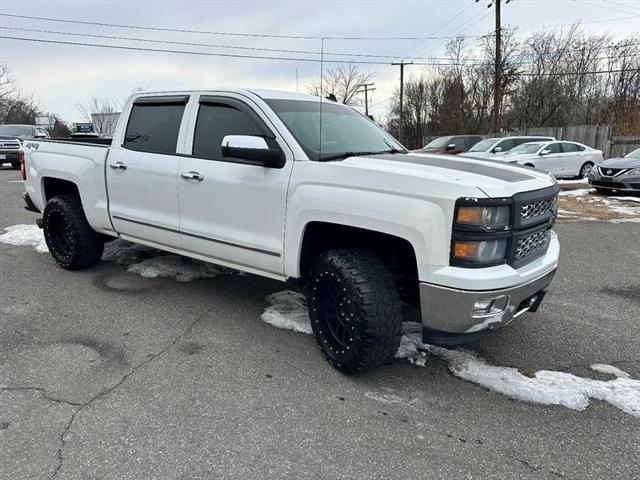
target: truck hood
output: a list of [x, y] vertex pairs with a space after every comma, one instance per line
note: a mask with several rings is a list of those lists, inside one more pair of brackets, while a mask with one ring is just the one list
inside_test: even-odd
[[362, 168], [387, 171], [387, 172], [426, 178], [436, 181], [444, 181], [454, 184], [461, 184], [479, 189], [489, 197], [508, 197], [520, 192], [541, 189], [554, 185], [557, 181], [548, 174], [528, 167], [489, 160], [470, 159], [458, 156], [421, 154], [412, 153], [410, 154], [385, 154], [365, 156], [350, 157], [341, 162], [346, 165]]

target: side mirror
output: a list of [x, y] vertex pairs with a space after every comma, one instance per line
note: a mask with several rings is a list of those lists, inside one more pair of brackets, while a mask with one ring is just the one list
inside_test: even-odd
[[540, 157], [541, 156], [544, 156], [550, 154], [551, 152], [550, 150], [546, 149], [539, 152]]
[[503, 151], [502, 147], [498, 146], [496, 147], [491, 151], [494, 153], [499, 153]]
[[282, 168], [285, 163], [285, 156], [283, 151], [278, 148], [269, 148], [265, 138], [257, 136], [245, 135], [228, 135], [223, 138], [221, 145], [221, 152], [224, 157], [236, 158], [253, 162], [257, 165], [273, 168]]
[[456, 145], [454, 144], [448, 144], [445, 149], [448, 150], [452, 150], [456, 148]]

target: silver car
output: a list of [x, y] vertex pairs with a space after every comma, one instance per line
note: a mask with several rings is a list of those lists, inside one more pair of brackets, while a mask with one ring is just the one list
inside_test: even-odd
[[502, 160], [512, 163], [538, 168], [552, 174], [557, 178], [584, 178], [588, 176], [593, 167], [603, 161], [603, 152], [580, 143], [567, 141], [554, 141], [552, 142], [535, 142], [523, 144], [513, 149], [504, 156]]
[[609, 193], [613, 191], [628, 192], [640, 192], [640, 148], [633, 151], [622, 158], [612, 158], [601, 162], [598, 168], [592, 169], [589, 178], [589, 184], [594, 187], [598, 192], [605, 193]]

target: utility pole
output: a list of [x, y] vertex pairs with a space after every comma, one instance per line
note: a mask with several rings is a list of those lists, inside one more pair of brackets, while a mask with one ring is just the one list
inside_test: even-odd
[[[495, 58], [493, 104], [492, 119], [492, 131], [495, 133], [499, 133], [501, 124], [500, 119], [501, 89], [502, 72], [501, 53], [501, 0], [491, 0], [487, 7], [495, 6]], [[505, 4], [511, 3], [509, 2], [513, 0], [506, 0]], [[481, 0], [475, 0], [477, 4]]]
[[361, 90], [357, 93], [361, 93], [364, 92], [365, 96], [365, 115], [367, 116], [369, 115], [368, 110], [368, 92], [373, 91], [376, 89], [374, 88], [368, 88], [373, 86], [374, 85], [373, 81], [372, 83], [363, 84], [359, 85], [365, 89]]
[[402, 143], [403, 133], [403, 90], [404, 66], [408, 64], [412, 64], [413, 61], [406, 63], [402, 60], [397, 63], [391, 63], [392, 66], [400, 66], [400, 90], [399, 95], [400, 93], [399, 114], [399, 129], [398, 136], [399, 136], [398, 140]]
[[493, 117], [493, 133], [499, 133], [500, 129], [500, 85], [502, 76], [501, 67], [501, 0], [494, 0], [495, 8], [495, 61], [494, 84], [494, 94]]

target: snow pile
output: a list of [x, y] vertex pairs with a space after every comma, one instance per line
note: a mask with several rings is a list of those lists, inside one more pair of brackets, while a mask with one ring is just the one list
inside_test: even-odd
[[[629, 374], [611, 365], [597, 364], [591, 365], [592, 370], [611, 375], [616, 378], [605, 381], [581, 377], [565, 372], [541, 370], [530, 376], [525, 375], [516, 368], [491, 365], [471, 351], [460, 349], [449, 349], [422, 343], [421, 323], [405, 323], [403, 327], [403, 334], [396, 358], [406, 359], [411, 364], [423, 367], [431, 355], [446, 362], [450, 371], [457, 377], [475, 383], [492, 391], [521, 401], [549, 405], [559, 405], [575, 410], [582, 411], [588, 407], [590, 399], [602, 400], [633, 416], [640, 417], [640, 380], [631, 379]], [[311, 333], [306, 306], [302, 295], [291, 291], [282, 291], [269, 295], [265, 300], [270, 304], [262, 315], [262, 320], [277, 327], [305, 333]]]
[[301, 333], [312, 334], [312, 330], [310, 322], [305, 298], [303, 294], [288, 290], [285, 290], [268, 295], [265, 299], [269, 305], [260, 316], [263, 321], [279, 328], [288, 329]]
[[588, 194], [592, 192], [592, 189], [588, 188], [590, 189], [583, 189], [567, 190], [561, 191], [560, 190], [559, 195], [566, 196], [571, 196], [580, 197]]
[[[146, 278], [167, 277], [182, 282], [186, 282], [198, 279], [212, 278], [219, 275], [231, 273], [232, 270], [189, 258], [167, 253], [150, 247], [133, 243], [118, 239], [105, 244], [103, 260], [127, 267], [127, 271], [138, 274]], [[40, 253], [48, 252], [43, 233], [36, 225], [14, 225], [5, 229], [6, 233], [0, 235], [0, 242], [13, 245], [24, 246], [32, 246]]]
[[32, 246], [40, 253], [46, 253], [48, 250], [44, 237], [43, 231], [35, 225], [18, 224], [5, 228], [6, 233], [0, 235], [0, 242], [3, 243], [18, 246]]
[[558, 184], [588, 184], [588, 178], [583, 178], [581, 179], [557, 179]]

